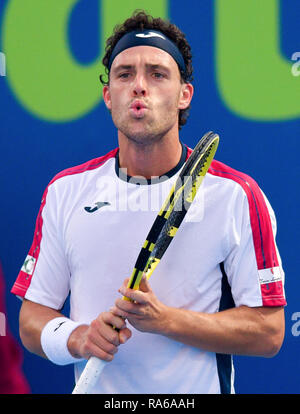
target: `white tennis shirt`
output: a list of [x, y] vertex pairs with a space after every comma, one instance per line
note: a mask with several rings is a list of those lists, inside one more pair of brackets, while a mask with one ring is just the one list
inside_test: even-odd
[[[131, 275], [136, 259], [151, 226], [183, 163], [192, 150], [184, 148], [182, 160], [169, 176], [152, 182], [130, 182], [118, 173], [118, 148], [106, 155], [60, 173], [49, 184], [44, 194], [38, 216], [32, 245], [12, 290], [14, 294], [55, 309], [61, 309], [70, 292], [70, 319], [89, 323], [101, 313], [109, 309], [119, 295], [118, 290], [125, 278]], [[203, 312], [214, 313], [230, 306], [282, 306], [286, 304], [284, 290], [284, 275], [275, 241], [276, 225], [275, 216], [266, 198], [252, 178], [214, 160], [182, 225], [150, 280], [150, 284], [158, 299], [169, 306]], [[125, 344], [121, 346], [113, 361], [106, 366], [95, 388], [94, 393], [163, 393], [167, 394], [184, 393], [210, 393], [233, 392], [233, 370], [231, 356], [206, 352], [159, 335], [140, 332], [131, 327], [133, 333], [132, 338]], [[86, 363], [75, 364], [75, 375], [77, 379]]]

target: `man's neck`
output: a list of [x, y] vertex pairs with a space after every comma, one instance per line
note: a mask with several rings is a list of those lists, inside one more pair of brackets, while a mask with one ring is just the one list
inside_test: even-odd
[[169, 139], [165, 137], [158, 141], [146, 145], [135, 142], [126, 138], [122, 139], [119, 138], [119, 148], [120, 146], [119, 158], [120, 168], [126, 169], [125, 173], [129, 176], [135, 176], [147, 178], [162, 176], [175, 167], [179, 163], [182, 153], [182, 147], [178, 135], [177, 138]]

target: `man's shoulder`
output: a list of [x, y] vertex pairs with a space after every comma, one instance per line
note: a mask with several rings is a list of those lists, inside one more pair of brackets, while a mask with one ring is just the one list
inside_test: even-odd
[[102, 156], [95, 158], [78, 165], [65, 169], [61, 171], [53, 177], [49, 184], [50, 185], [64, 177], [73, 176], [77, 175], [90, 171], [94, 170], [102, 166], [108, 161], [111, 159], [115, 158], [118, 151], [117, 147], [106, 154]]
[[257, 182], [249, 175], [243, 172], [233, 168], [228, 165], [216, 160], [213, 160], [210, 167], [208, 171], [212, 176], [221, 178], [229, 182], [234, 183], [245, 189], [245, 187], [253, 189], [254, 192], [259, 189]]
[[219, 186], [218, 188], [221, 197], [225, 195], [235, 203], [240, 204], [243, 200], [247, 200], [252, 216], [260, 215], [265, 216], [265, 214], [269, 209], [267, 208], [268, 200], [258, 183], [249, 175], [214, 159], [208, 171], [212, 181], [212, 185], [218, 182]]

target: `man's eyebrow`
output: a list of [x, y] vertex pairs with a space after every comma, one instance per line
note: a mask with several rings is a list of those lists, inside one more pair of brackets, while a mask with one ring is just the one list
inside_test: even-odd
[[129, 70], [133, 68], [133, 65], [127, 65], [121, 64], [117, 66], [116, 65], [113, 69], [112, 67], [112, 72], [117, 72], [121, 70]]
[[146, 67], [149, 69], [156, 70], [154, 69], [159, 69], [167, 71], [169, 71], [169, 69], [166, 65], [160, 64], [146, 64]]

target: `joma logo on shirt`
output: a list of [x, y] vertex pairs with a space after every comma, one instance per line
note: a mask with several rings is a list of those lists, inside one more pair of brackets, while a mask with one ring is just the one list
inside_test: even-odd
[[95, 205], [95, 207], [89, 207], [91, 206], [84, 207], [84, 210], [88, 212], [88, 213], [92, 213], [100, 209], [100, 208], [111, 204], [108, 202], [96, 202]]

